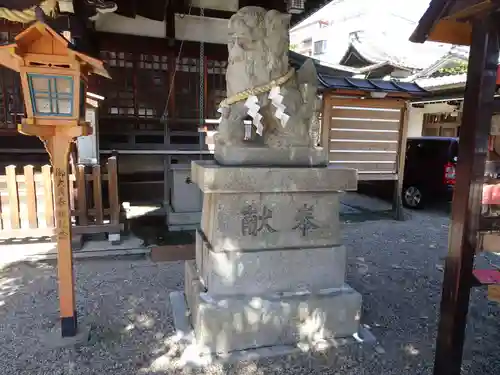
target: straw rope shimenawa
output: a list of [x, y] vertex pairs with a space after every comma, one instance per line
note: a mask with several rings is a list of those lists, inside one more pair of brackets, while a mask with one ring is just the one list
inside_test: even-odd
[[270, 91], [273, 87], [282, 85], [292, 78], [296, 70], [292, 68], [284, 75], [272, 81], [265, 85], [259, 86], [249, 89], [242, 91], [230, 97], [225, 99], [220, 103], [220, 107], [227, 107], [237, 102], [244, 100], [253, 95], [258, 95]]
[[[36, 20], [36, 16], [35, 11], [36, 6], [23, 10], [11, 9], [4, 7], [0, 7], [0, 18], [6, 19], [10, 21], [22, 23], [28, 23]], [[54, 14], [57, 3], [57, 0], [45, 0], [38, 5], [42, 10], [45, 14], [50, 16]]]

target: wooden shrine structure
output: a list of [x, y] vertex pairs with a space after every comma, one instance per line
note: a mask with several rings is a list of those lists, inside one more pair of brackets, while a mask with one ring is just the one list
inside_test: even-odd
[[450, 229], [449, 250], [445, 265], [442, 297], [434, 366], [434, 375], [460, 375], [471, 287], [488, 285], [490, 297], [497, 299], [500, 276], [499, 270], [474, 270], [475, 254], [480, 251], [500, 251], [500, 213], [498, 209], [500, 201], [500, 171], [495, 152], [495, 139], [498, 130], [492, 129], [492, 116], [500, 111], [500, 102], [495, 100], [499, 44], [500, 3], [496, 1], [476, 0], [432, 0], [411, 37], [412, 42], [436, 41], [470, 46], [470, 51], [460, 135], [456, 185], [452, 207], [452, 221]]
[[329, 163], [334, 166], [357, 169], [359, 182], [378, 181], [394, 182], [394, 189], [392, 209], [397, 220], [403, 220], [402, 196], [407, 134], [408, 116], [407, 104], [410, 99], [425, 96], [427, 92], [414, 83], [393, 82], [380, 79], [363, 79], [325, 76], [318, 72], [318, 78], [323, 97], [322, 128], [321, 140], [322, 146], [328, 149]]
[[[136, 0], [116, 1], [117, 11], [97, 16], [87, 0], [67, 0], [73, 7], [73, 13], [56, 8], [52, 15], [47, 15], [45, 22], [58, 32], [69, 32], [78, 50], [103, 60], [113, 80], [94, 78], [89, 79], [89, 90], [103, 97], [96, 112], [97, 162], [103, 165], [114, 150], [118, 152], [120, 200], [136, 204], [170, 206], [172, 202], [172, 174], [176, 166], [188, 165], [194, 159], [211, 159], [212, 155], [206, 144], [206, 129], [213, 130], [218, 119], [217, 106], [226, 95], [225, 76], [227, 57], [227, 21], [238, 8], [253, 5], [292, 13], [292, 24], [296, 24], [326, 3], [326, 0], [308, 0], [300, 3], [298, 8], [292, 8], [294, 1], [272, 0], [228, 0], [224, 1], [202, 0], [156, 0], [142, 1]], [[23, 160], [22, 165], [17, 165], [20, 170], [24, 164], [45, 165], [43, 145], [37, 140], [18, 135], [16, 125], [24, 114], [22, 94], [18, 77], [5, 69], [0, 69], [0, 139], [0, 158], [12, 160], [6, 164], [13, 164], [15, 160]], [[17, 33], [26, 26], [17, 19], [0, 20], [0, 40], [11, 43]], [[0, 7], [21, 11], [40, 4], [42, 0], [0, 0]]]

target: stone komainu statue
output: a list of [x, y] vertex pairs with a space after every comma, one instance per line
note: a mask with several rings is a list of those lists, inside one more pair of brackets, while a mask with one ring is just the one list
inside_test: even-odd
[[[228, 98], [221, 105], [222, 117], [215, 144], [236, 145], [243, 147], [250, 145], [283, 148], [292, 146], [301, 147], [312, 147], [309, 125], [313, 120], [317, 86], [316, 71], [313, 62], [309, 59], [297, 73], [290, 71], [288, 60], [290, 15], [273, 10], [267, 11], [263, 8], [250, 6], [241, 9], [229, 19], [230, 40], [228, 44], [229, 55], [226, 79]], [[261, 136], [254, 134], [251, 142], [245, 142], [244, 119], [248, 118], [246, 100], [252, 94], [238, 95], [248, 90], [268, 85], [264, 92], [256, 95], [260, 108], [259, 113], [262, 117], [263, 132]], [[274, 81], [284, 77], [286, 81], [280, 85], [280, 93], [283, 97], [282, 103], [285, 107], [285, 112], [289, 118], [285, 125], [275, 116], [276, 110], [268, 97]], [[241, 96], [241, 100], [230, 100], [235, 97]]]

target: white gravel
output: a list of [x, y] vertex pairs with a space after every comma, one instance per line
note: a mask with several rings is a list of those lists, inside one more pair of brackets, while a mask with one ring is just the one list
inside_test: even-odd
[[[55, 269], [51, 264], [16, 264], [0, 270], [0, 375], [63, 374], [67, 375], [92, 374], [112, 375], [151, 374], [286, 374], [377, 375], [432, 374], [437, 308], [440, 299], [443, 259], [446, 253], [448, 222], [445, 212], [413, 213], [410, 221], [398, 222], [388, 220], [346, 224], [344, 228], [344, 240], [349, 250], [348, 282], [364, 295], [362, 323], [368, 325], [379, 341], [379, 345], [372, 347], [348, 346], [312, 355], [306, 354], [228, 365], [216, 365], [200, 370], [176, 368], [177, 348], [173, 335], [172, 321], [168, 301], [169, 292], [183, 289], [183, 263], [155, 263], [139, 259], [77, 261], [76, 266], [77, 297], [80, 319], [93, 324], [94, 341], [78, 348], [52, 349], [40, 344], [40, 336], [59, 325]], [[468, 338], [465, 351], [464, 374], [495, 375], [500, 371], [498, 348], [500, 337], [499, 307], [485, 300], [485, 290], [474, 290], [472, 300]]]

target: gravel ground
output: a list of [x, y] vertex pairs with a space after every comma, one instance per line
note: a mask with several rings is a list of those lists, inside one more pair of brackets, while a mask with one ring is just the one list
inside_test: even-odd
[[[155, 263], [139, 259], [80, 261], [76, 263], [78, 309], [82, 319], [93, 324], [94, 341], [78, 348], [54, 349], [40, 343], [40, 337], [58, 325], [56, 280], [54, 265], [18, 263], [0, 270], [0, 375], [41, 374], [127, 374], [256, 374], [288, 374], [375, 375], [432, 374], [437, 308], [441, 291], [442, 267], [447, 245], [448, 220], [446, 212], [432, 212], [411, 213], [411, 218], [404, 222], [385, 220], [350, 223], [344, 226], [344, 240], [349, 250], [348, 282], [364, 296], [362, 323], [370, 328], [380, 342], [377, 346], [347, 346], [315, 354], [305, 354], [227, 365], [218, 365], [196, 370], [175, 367], [179, 349], [175, 343], [168, 299], [169, 292], [183, 289], [183, 263]], [[500, 332], [499, 307], [486, 301], [484, 289], [473, 291], [465, 354], [464, 374], [496, 375], [500, 373], [500, 359], [498, 355]]]

